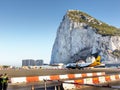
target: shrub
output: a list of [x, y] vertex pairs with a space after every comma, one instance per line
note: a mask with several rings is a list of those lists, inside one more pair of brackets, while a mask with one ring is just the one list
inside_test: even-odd
[[118, 57], [120, 57], [120, 51], [116, 49], [116, 50], [113, 51], [112, 54]]
[[120, 36], [120, 29], [117, 28], [113, 26], [111, 26], [105, 23], [94, 18], [87, 14], [77, 10], [70, 10], [72, 11], [68, 11], [67, 16], [68, 14], [69, 19], [75, 22], [84, 23], [85, 23], [89, 26], [95, 29], [96, 29], [97, 32], [95, 32], [104, 36], [116, 36], [116, 35]]

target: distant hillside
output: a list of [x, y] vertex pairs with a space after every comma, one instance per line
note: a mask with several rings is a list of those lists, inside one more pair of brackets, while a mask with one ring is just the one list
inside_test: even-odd
[[87, 24], [93, 28], [95, 28], [96, 32], [102, 35], [106, 35], [104, 36], [108, 35], [113, 36], [119, 35], [120, 37], [120, 29], [117, 28], [113, 26], [111, 26], [105, 23], [94, 18], [87, 14], [77, 10], [69, 10], [67, 13], [68, 17], [69, 15], [70, 20], [74, 21], [72, 22], [77, 22], [82, 23], [80, 22], [84, 23], [83, 22]]

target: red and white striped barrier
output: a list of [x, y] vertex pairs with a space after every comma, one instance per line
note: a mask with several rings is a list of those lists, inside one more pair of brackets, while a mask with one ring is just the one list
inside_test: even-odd
[[100, 76], [105, 75], [105, 72], [97, 72], [95, 73], [89, 73], [75, 74], [70, 74], [62, 75], [58, 75], [44, 76], [38, 76], [24, 77], [12, 77], [11, 79], [11, 83], [24, 83], [37, 82], [47, 80], [57, 80], [70, 79], [79, 78], [83, 78], [93, 76]]
[[[77, 80], [68, 80], [63, 82], [69, 82], [67, 83], [63, 83], [63, 88], [66, 90], [78, 88], [83, 87], [81, 86], [85, 84], [99, 84], [108, 82], [118, 80], [120, 79], [120, 74], [116, 75], [112, 75], [102, 76], [90, 78], [86, 78]], [[73, 84], [73, 83], [77, 83], [78, 84]], [[77, 85], [80, 84], [81, 84], [81, 85]], [[71, 84], [70, 85], [70, 83], [71, 83]]]

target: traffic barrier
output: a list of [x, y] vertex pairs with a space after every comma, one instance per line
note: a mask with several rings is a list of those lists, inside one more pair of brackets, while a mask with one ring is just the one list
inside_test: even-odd
[[119, 75], [115, 75], [115, 79], [119, 79], [120, 76]]
[[60, 79], [67, 79], [68, 77], [67, 73], [66, 75], [59, 75], [60, 77]]
[[71, 83], [75, 83], [75, 81], [73, 80], [69, 80], [71, 81], [66, 81], [66, 83], [63, 83], [63, 88], [66, 90], [72, 89], [70, 90], [77, 88], [75, 87], [79, 87], [78, 86], [74, 84], [69, 84]]
[[[84, 78], [94, 76], [98, 76], [105, 75], [105, 72], [96, 72], [94, 73], [89, 73], [75, 74], [71, 74], [61, 75], [57, 75], [43, 76], [32, 76], [28, 77], [30, 76], [26, 77], [12, 77], [11, 79], [11, 83], [24, 83], [25, 82], [26, 83], [35, 82], [47, 80], [60, 80], [69, 79], [80, 78]], [[114, 77], [117, 78], [118, 78], [118, 76]], [[106, 79], [108, 79], [107, 77]]]
[[32, 77], [26, 77], [26, 79], [28, 83], [31, 82], [38, 82], [39, 81], [39, 77], [38, 76], [34, 76]]
[[76, 78], [74, 74], [68, 74], [68, 79]]
[[9, 82], [14, 83], [26, 83], [26, 77], [15, 77], [10, 79], [12, 80]]
[[50, 76], [50, 80], [60, 80], [60, 79], [59, 75], [53, 75], [55, 76]]
[[111, 80], [110, 76], [106, 76], [105, 79], [106, 81], [110, 81]]
[[93, 83], [95, 84], [99, 84], [100, 82], [98, 77], [94, 77], [96, 78], [93, 78]]
[[[120, 74], [116, 74], [118, 75], [110, 75], [95, 77], [91, 78], [87, 78], [76, 80], [67, 80], [63, 82], [63, 88], [66, 90], [78, 88], [82, 87], [84, 85], [94, 85], [95, 87], [95, 84], [100, 84], [113, 81], [118, 80], [120, 80]], [[69, 86], [72, 85], [72, 87], [68, 87], [68, 85], [69, 83]], [[68, 83], [66, 83], [67, 81]], [[65, 82], [65, 83], [64, 84], [64, 82]], [[74, 85], [75, 86], [73, 86], [73, 85]]]

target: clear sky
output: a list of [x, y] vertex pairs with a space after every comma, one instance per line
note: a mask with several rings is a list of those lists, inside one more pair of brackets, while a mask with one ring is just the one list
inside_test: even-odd
[[67, 10], [71, 9], [75, 9], [83, 11], [96, 18], [109, 24], [120, 28], [120, 0], [0, 0], [0, 65], [8, 65], [21, 66], [22, 64], [22, 59], [35, 59], [33, 60], [39, 59], [43, 59], [45, 63], [49, 63], [50, 62], [51, 54], [52, 49], [56, 35], [57, 29], [58, 28], [63, 17], [66, 13]]

